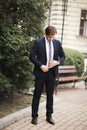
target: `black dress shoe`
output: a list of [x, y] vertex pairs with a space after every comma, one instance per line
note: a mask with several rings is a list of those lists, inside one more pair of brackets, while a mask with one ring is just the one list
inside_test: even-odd
[[35, 117], [34, 119], [33, 117], [31, 123], [35, 125], [37, 125], [37, 118]]
[[51, 124], [54, 125], [55, 123], [53, 119], [51, 118], [47, 118], [46, 121]]

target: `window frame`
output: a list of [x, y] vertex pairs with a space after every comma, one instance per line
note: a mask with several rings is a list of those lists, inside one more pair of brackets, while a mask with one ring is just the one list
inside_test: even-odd
[[[86, 24], [86, 29], [87, 29], [87, 9], [83, 9], [81, 10], [81, 15], [80, 15], [80, 29], [79, 29], [79, 34], [81, 36], [87, 37], [87, 34], [84, 32], [84, 29], [85, 29], [85, 24]], [[85, 23], [86, 22], [86, 23]]]

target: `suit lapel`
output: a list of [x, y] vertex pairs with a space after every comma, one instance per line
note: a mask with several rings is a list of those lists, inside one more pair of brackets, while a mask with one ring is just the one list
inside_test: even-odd
[[43, 47], [44, 53], [43, 56], [44, 54], [47, 59], [46, 51], [46, 48], [45, 37], [43, 39]]
[[56, 50], [55, 52], [56, 48], [56, 45], [54, 39], [53, 41], [54, 53], [53, 57], [55, 57], [55, 54]]

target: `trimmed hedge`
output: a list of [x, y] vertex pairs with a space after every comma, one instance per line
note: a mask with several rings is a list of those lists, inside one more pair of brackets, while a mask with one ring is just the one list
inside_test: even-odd
[[83, 74], [84, 70], [84, 57], [82, 53], [76, 50], [65, 48], [64, 49], [66, 57], [65, 61], [64, 61], [63, 65], [75, 65], [78, 72], [78, 75], [81, 76]]

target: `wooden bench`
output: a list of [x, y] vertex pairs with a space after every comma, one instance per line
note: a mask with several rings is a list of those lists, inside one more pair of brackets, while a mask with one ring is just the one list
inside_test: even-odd
[[[71, 87], [75, 87], [76, 82], [81, 81], [81, 80], [85, 82], [85, 89], [87, 89], [87, 73], [86, 71], [86, 75], [80, 76], [80, 78], [77, 74], [77, 71], [75, 66], [73, 65], [64, 66], [66, 65], [62, 66], [59, 66], [59, 76], [55, 84], [55, 86], [54, 93], [57, 94], [57, 88], [58, 84], [72, 83], [73, 81], [74, 85]], [[43, 90], [42, 92], [45, 93], [46, 89], [45, 91], [45, 85], [44, 83]]]
[[77, 81], [81, 81], [81, 80], [85, 81], [85, 87], [86, 89], [87, 75], [85, 76], [81, 76], [79, 77], [77, 73], [76, 67], [74, 65], [70, 65], [68, 66], [59, 66], [59, 73], [58, 84], [72, 83], [73, 81], [74, 85], [73, 85], [75, 88], [75, 84]]

